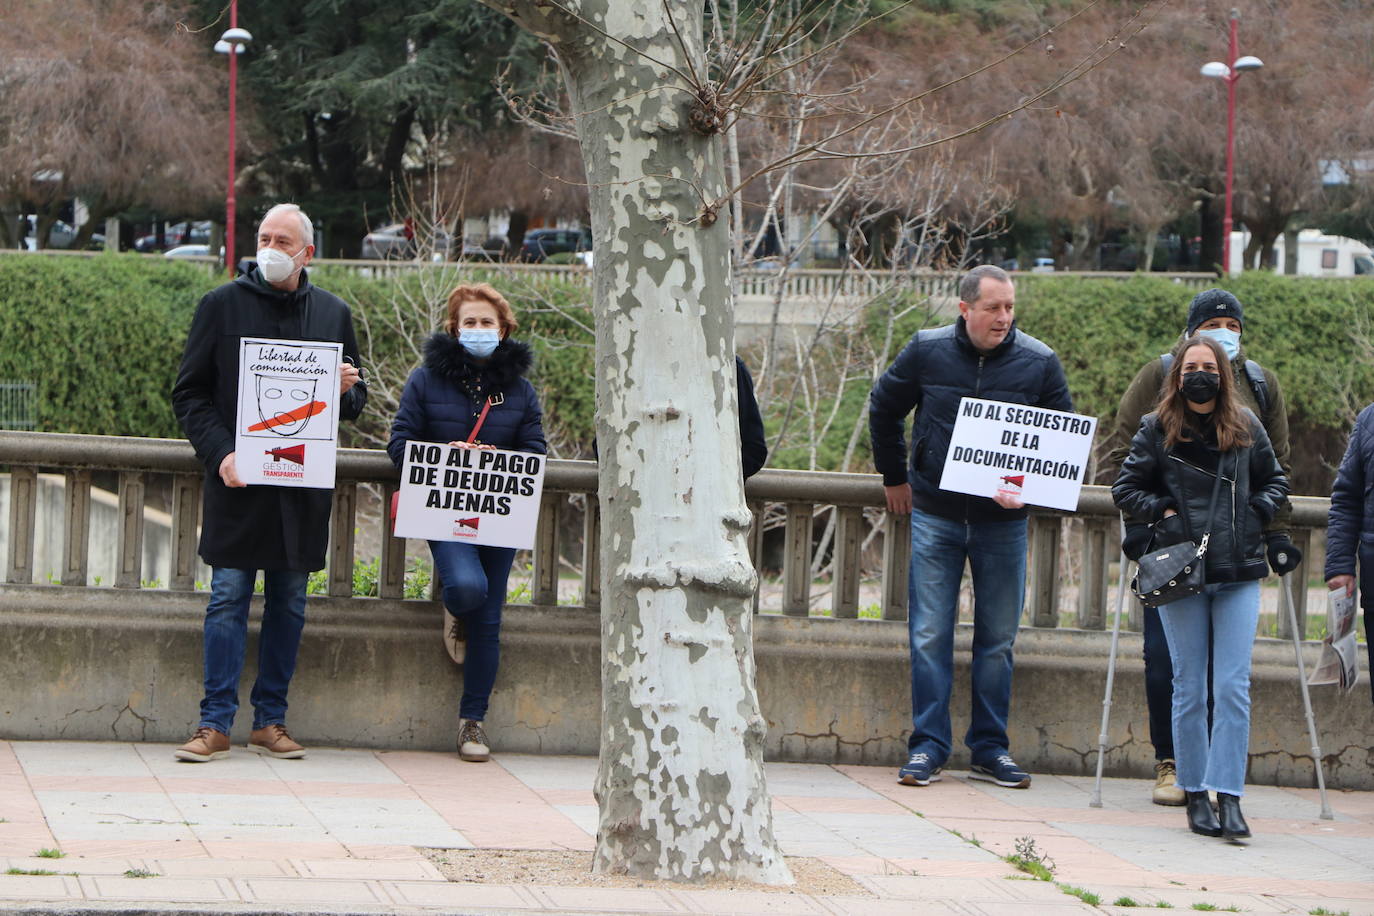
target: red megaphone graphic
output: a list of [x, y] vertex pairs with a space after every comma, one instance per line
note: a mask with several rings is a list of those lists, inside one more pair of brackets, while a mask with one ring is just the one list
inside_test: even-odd
[[470, 517], [472, 518], [460, 519], [456, 519], [455, 524], [461, 527], [467, 527], [475, 530], [478, 529], [480, 518], [478, 517]]
[[297, 444], [297, 445], [272, 449], [265, 451], [264, 454], [271, 456], [275, 463], [283, 459], [300, 465], [304, 465], [304, 458], [305, 448], [304, 444]]
[[1024, 475], [1018, 475], [1014, 476], [1004, 476], [1000, 479], [1007, 483], [1017, 486], [1023, 486], [1024, 482]]

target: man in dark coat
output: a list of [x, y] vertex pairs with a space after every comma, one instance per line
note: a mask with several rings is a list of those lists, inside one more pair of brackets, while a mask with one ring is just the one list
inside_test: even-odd
[[[875, 385], [870, 395], [870, 429], [875, 465], [883, 477], [888, 512], [911, 514], [912, 547], [909, 599], [913, 724], [907, 763], [898, 771], [901, 784], [923, 786], [937, 780], [951, 752], [950, 700], [953, 674], [953, 641], [961, 580], [966, 560], [971, 569], [974, 595], [971, 723], [965, 738], [971, 757], [971, 777], [1011, 788], [1028, 788], [1032, 779], [1009, 755], [1007, 731], [1015, 640], [1023, 605], [1027, 539], [1027, 513], [1020, 497], [999, 491], [995, 498], [973, 497], [939, 488], [961, 398], [966, 396], [1063, 411], [1073, 410], [1065, 375], [1057, 356], [1049, 347], [1014, 327], [1014, 285], [1002, 269], [986, 264], [969, 271], [959, 285], [961, 316], [953, 326], [919, 331]], [[905, 417], [916, 409], [909, 461], [903, 435]]]
[[1355, 594], [1357, 565], [1360, 578], [1359, 598], [1364, 618], [1370, 669], [1371, 693], [1374, 697], [1374, 640], [1368, 638], [1374, 631], [1374, 403], [1363, 409], [1358, 416], [1332, 490], [1327, 530], [1325, 577], [1329, 590], [1341, 589], [1348, 597]]
[[256, 680], [250, 697], [255, 710], [248, 749], [271, 756], [297, 759], [306, 752], [285, 730], [287, 694], [303, 627], [308, 572], [324, 568], [333, 491], [325, 489], [244, 485], [237, 472], [235, 444], [240, 338], [250, 337], [341, 342], [345, 362], [340, 368], [339, 417], [352, 420], [359, 416], [367, 399], [350, 311], [340, 299], [312, 285], [305, 271], [314, 253], [312, 224], [298, 206], [282, 203], [269, 210], [259, 227], [257, 261], [248, 262], [240, 276], [203, 296], [193, 320], [172, 396], [174, 412], [206, 469], [199, 555], [213, 570], [204, 631], [205, 690], [197, 732], [175, 754], [180, 761], [203, 762], [228, 755], [246, 646], [248, 610], [258, 569], [263, 571], [265, 601]]

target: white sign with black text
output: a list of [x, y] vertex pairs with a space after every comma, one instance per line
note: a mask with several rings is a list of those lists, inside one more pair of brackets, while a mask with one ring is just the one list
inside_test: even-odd
[[940, 483], [940, 489], [992, 498], [998, 491], [1019, 497], [1027, 504], [1071, 511], [1076, 510], [1095, 433], [1096, 418], [1018, 404], [964, 397], [961, 401]]
[[395, 526], [395, 536], [529, 549], [534, 547], [546, 461], [543, 455], [492, 448], [465, 448], [443, 444], [414, 441], [406, 442]]

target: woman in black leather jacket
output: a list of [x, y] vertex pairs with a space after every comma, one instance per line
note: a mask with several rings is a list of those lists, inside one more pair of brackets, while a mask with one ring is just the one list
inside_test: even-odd
[[[1155, 412], [1144, 417], [1113, 489], [1114, 502], [1127, 516], [1127, 537], [1122, 549], [1134, 560], [1147, 550], [1189, 540], [1200, 543], [1208, 534], [1203, 592], [1159, 607], [1174, 670], [1172, 718], [1179, 784], [1186, 792], [1189, 827], [1197, 833], [1234, 839], [1251, 835], [1240, 810], [1248, 754], [1250, 658], [1259, 613], [1259, 580], [1267, 574], [1263, 528], [1285, 501], [1289, 488], [1261, 422], [1235, 399], [1233, 376], [1219, 343], [1197, 335], [1179, 345]], [[1208, 657], [1213, 666], [1213, 722], [1208, 731]], [[1217, 792], [1218, 810], [1213, 812], [1207, 790]], [[1208, 515], [1219, 474], [1220, 484], [1214, 510]]]

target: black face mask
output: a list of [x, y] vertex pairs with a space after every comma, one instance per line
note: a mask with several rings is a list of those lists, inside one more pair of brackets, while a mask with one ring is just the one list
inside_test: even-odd
[[1220, 378], [1219, 374], [1199, 370], [1183, 374], [1181, 388], [1184, 397], [1193, 404], [1202, 404], [1212, 400], [1217, 396], [1220, 386]]

